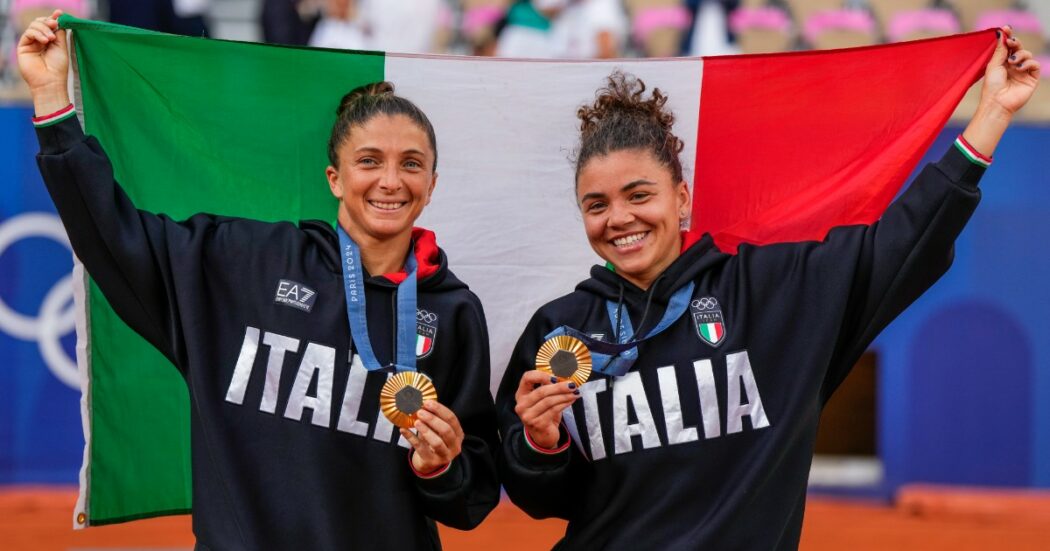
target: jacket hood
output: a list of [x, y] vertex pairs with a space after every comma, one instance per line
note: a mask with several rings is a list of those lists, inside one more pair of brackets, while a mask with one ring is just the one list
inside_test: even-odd
[[[591, 270], [591, 277], [577, 285], [576, 290], [586, 292], [614, 302], [623, 301], [628, 307], [636, 307], [650, 301], [661, 309], [665, 308], [674, 292], [689, 282], [694, 280], [703, 272], [726, 261], [731, 256], [716, 249], [711, 235], [706, 234], [687, 247], [678, 258], [659, 275], [648, 290], [643, 290], [604, 265], [594, 265]], [[660, 316], [654, 316], [648, 320], [655, 323]]]
[[[437, 244], [435, 233], [425, 228], [413, 227], [412, 235], [417, 263], [418, 288], [430, 291], [445, 291], [468, 287], [449, 270], [445, 253]], [[300, 221], [300, 227], [323, 252], [326, 263], [333, 272], [341, 273], [341, 263], [339, 249], [339, 239], [333, 225], [327, 222], [316, 220]], [[406, 278], [407, 274], [403, 271], [375, 276], [368, 274], [366, 269], [365, 276], [367, 284], [394, 288]]]

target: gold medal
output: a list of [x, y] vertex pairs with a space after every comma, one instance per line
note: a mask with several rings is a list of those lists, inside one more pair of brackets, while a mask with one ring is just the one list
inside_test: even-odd
[[592, 361], [590, 351], [583, 342], [576, 338], [565, 335], [561, 335], [550, 338], [542, 344], [536, 356], [536, 368], [541, 371], [557, 377], [561, 382], [572, 381], [578, 386], [583, 385], [589, 379], [592, 369]]
[[409, 429], [413, 427], [416, 420], [418, 411], [422, 408], [424, 402], [437, 399], [437, 392], [430, 378], [421, 373], [413, 371], [403, 371], [395, 374], [386, 381], [380, 393], [380, 406], [383, 413], [393, 424], [399, 427]]

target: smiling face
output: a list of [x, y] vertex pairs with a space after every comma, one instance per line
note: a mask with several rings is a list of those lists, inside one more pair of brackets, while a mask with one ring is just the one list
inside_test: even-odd
[[576, 193], [588, 240], [596, 253], [615, 267], [618, 274], [644, 290], [680, 255], [681, 243], [680, 226], [691, 210], [691, 197], [685, 182], [673, 182], [671, 170], [659, 162], [651, 152], [639, 149], [612, 152], [606, 155], [593, 157], [579, 171]]
[[355, 125], [338, 149], [339, 167], [328, 166], [326, 172], [332, 194], [340, 201], [338, 221], [358, 244], [386, 242], [409, 237], [414, 223], [429, 202], [436, 183], [437, 175], [434, 171], [435, 154], [425, 131], [408, 116], [379, 114], [360, 125]]

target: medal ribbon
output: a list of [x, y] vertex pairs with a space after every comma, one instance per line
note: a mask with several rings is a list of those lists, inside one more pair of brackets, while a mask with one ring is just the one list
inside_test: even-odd
[[351, 334], [359, 354], [367, 371], [381, 371], [396, 372], [416, 370], [415, 333], [417, 294], [417, 263], [413, 244], [410, 249], [405, 265], [407, 276], [405, 280], [397, 286], [397, 323], [396, 346], [394, 363], [387, 366], [381, 366], [374, 353], [368, 334], [364, 280], [359, 247], [341, 226], [338, 230], [342, 256], [342, 269], [348, 318]]
[[613, 343], [597, 340], [582, 332], [567, 326], [561, 326], [547, 335], [545, 339], [560, 335], [569, 335], [582, 341], [590, 351], [592, 359], [592, 370], [608, 376], [622, 376], [628, 372], [638, 356], [637, 346], [643, 342], [658, 335], [679, 319], [688, 308], [695, 287], [694, 282], [690, 282], [673, 293], [662, 318], [658, 324], [642, 338], [635, 338], [633, 325], [625, 311], [622, 316], [620, 306], [612, 301], [606, 301], [607, 310], [611, 324], [616, 332], [617, 343]]

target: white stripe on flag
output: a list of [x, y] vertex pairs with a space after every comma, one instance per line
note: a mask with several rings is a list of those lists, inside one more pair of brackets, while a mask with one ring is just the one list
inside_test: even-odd
[[[418, 103], [434, 124], [438, 143], [438, 183], [432, 203], [427, 208], [419, 224], [436, 229], [440, 246], [446, 250], [452, 270], [468, 284], [486, 306], [493, 364], [492, 389], [498, 387], [509, 353], [532, 313], [543, 304], [570, 291], [588, 275], [590, 266], [600, 261], [588, 245], [575, 204], [574, 170], [569, 159], [578, 141], [577, 107], [592, 101], [608, 75], [617, 67], [642, 79], [650, 90], [656, 86], [666, 93], [676, 117], [675, 133], [686, 142], [682, 157], [687, 177], [691, 178], [696, 147], [702, 62], [699, 58], [664, 60], [590, 62], [527, 61], [392, 55], [387, 57], [385, 75], [402, 95]], [[505, 281], [516, 281], [513, 287], [504, 286]]]

